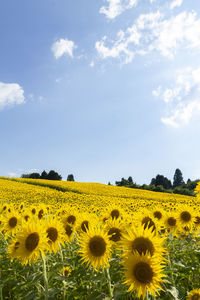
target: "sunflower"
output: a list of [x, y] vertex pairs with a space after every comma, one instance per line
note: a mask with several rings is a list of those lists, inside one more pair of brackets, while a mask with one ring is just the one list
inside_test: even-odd
[[187, 300], [200, 300], [200, 289], [196, 289], [191, 291], [190, 291], [188, 295], [187, 296]]
[[176, 212], [172, 212], [170, 213], [166, 213], [163, 219], [163, 224], [164, 228], [162, 229], [166, 229], [168, 233], [171, 233], [176, 234], [177, 231], [179, 226], [178, 225], [178, 217]]
[[110, 219], [106, 222], [105, 227], [105, 231], [108, 235], [109, 236], [109, 240], [114, 244], [118, 243], [119, 244], [122, 238], [122, 236], [124, 233], [125, 232], [124, 227], [122, 223], [118, 217], [118, 219], [114, 218], [115, 219]]
[[114, 204], [110, 205], [107, 209], [107, 213], [108, 217], [114, 219], [123, 218], [124, 211], [120, 205], [118, 204]]
[[81, 213], [78, 221], [77, 228], [77, 232], [80, 233], [86, 232], [89, 228], [91, 226], [95, 226], [97, 224], [98, 220], [97, 216], [95, 214], [87, 213]]
[[21, 223], [21, 219], [20, 215], [16, 212], [9, 212], [11, 213], [7, 213], [5, 217], [2, 220], [2, 229], [5, 233], [5, 236], [8, 237], [9, 235], [13, 235], [18, 231], [20, 223]]
[[60, 275], [62, 276], [69, 277], [71, 273], [71, 268], [68, 266], [64, 267], [60, 270]]
[[22, 227], [21, 231], [17, 234], [16, 239], [19, 243], [19, 246], [17, 250], [17, 257], [21, 262], [23, 264], [31, 263], [35, 263], [40, 255], [41, 251], [44, 255], [44, 250], [49, 248], [48, 247], [48, 240], [46, 236], [45, 228], [38, 222], [39, 223], [33, 222], [31, 222]]
[[20, 244], [20, 242], [16, 239], [14, 239], [8, 247], [8, 254], [11, 258], [11, 262], [15, 257], [16, 259], [18, 255], [18, 251]]
[[88, 266], [92, 265], [95, 270], [99, 270], [100, 267], [104, 268], [105, 267], [109, 266], [109, 262], [108, 261], [111, 255], [111, 243], [109, 239], [109, 236], [99, 227], [88, 228], [87, 232], [84, 233], [80, 236], [79, 241], [81, 248], [79, 251], [82, 257], [83, 262], [86, 262]]
[[137, 253], [132, 254], [125, 258], [124, 262], [123, 262], [125, 270], [125, 279], [124, 284], [129, 285], [128, 293], [133, 291], [137, 289], [137, 294], [139, 298], [142, 296], [144, 300], [147, 291], [151, 293], [155, 297], [157, 292], [159, 295], [158, 289], [162, 289], [160, 284], [164, 281], [162, 278], [166, 276], [160, 272], [164, 270], [157, 258], [154, 258], [148, 255], [140, 255]]
[[139, 225], [140, 226], [144, 227], [144, 229], [149, 228], [147, 229], [151, 229], [152, 232], [156, 233], [157, 229], [156, 231], [156, 221], [157, 221], [152, 215], [150, 211], [146, 209], [146, 210], [140, 212], [138, 218], [137, 217]]
[[181, 227], [183, 227], [187, 226], [188, 228], [192, 228], [194, 224], [195, 220], [195, 215], [193, 209], [188, 205], [185, 205], [181, 206], [178, 210], [178, 221]]
[[75, 210], [71, 208], [66, 215], [66, 212], [65, 215], [63, 217], [63, 223], [65, 224], [67, 223], [72, 226], [75, 226], [78, 219], [78, 214]]
[[44, 225], [46, 229], [46, 233], [48, 240], [49, 250], [50, 254], [52, 252], [56, 253], [59, 250], [60, 244], [64, 244], [64, 230], [61, 223], [55, 219], [54, 220], [51, 216], [44, 224]]
[[166, 248], [165, 250], [164, 244], [165, 240], [158, 235], [156, 235], [152, 232], [151, 227], [149, 230], [148, 228], [144, 229], [144, 227], [141, 227], [137, 228], [133, 227], [127, 230], [127, 234], [124, 234], [122, 244], [124, 252], [124, 255], [128, 255], [133, 254], [136, 252], [140, 255], [144, 255], [148, 254], [151, 256], [161, 256], [166, 253]]
[[64, 240], [68, 242], [72, 242], [72, 239], [73, 241], [75, 231], [73, 226], [72, 226], [67, 223], [66, 225], [65, 223], [63, 227], [64, 231]]

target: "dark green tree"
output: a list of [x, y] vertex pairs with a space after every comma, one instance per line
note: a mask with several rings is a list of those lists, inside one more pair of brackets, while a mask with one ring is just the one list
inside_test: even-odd
[[46, 171], [44, 170], [41, 174], [40, 179], [47, 179], [48, 175]]
[[157, 178], [152, 178], [150, 185], [161, 186], [163, 186], [164, 189], [168, 189], [172, 188], [172, 186], [171, 182], [168, 178], [158, 174], [156, 177]]
[[183, 176], [182, 175], [182, 171], [181, 173], [180, 169], [177, 168], [175, 171], [175, 173], [173, 179], [173, 188], [180, 186], [184, 184]]
[[67, 178], [67, 181], [75, 181], [74, 178], [73, 174], [69, 174]]
[[128, 183], [129, 185], [133, 184], [133, 180], [131, 176], [129, 176], [128, 179]]
[[53, 170], [50, 170], [50, 171], [47, 176], [47, 179], [50, 180], [62, 180], [62, 176], [58, 174], [58, 173]]

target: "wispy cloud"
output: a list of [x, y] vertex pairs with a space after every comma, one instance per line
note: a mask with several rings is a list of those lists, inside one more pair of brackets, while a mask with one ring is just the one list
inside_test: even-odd
[[100, 12], [101, 14], [105, 14], [108, 19], [113, 19], [120, 15], [122, 12], [128, 9], [132, 8], [136, 6], [138, 1], [136, 0], [103, 0], [108, 3], [108, 6], [103, 6], [100, 8]]
[[196, 13], [194, 12], [189, 13], [185, 11], [169, 18], [166, 18], [160, 11], [154, 12], [156, 13], [141, 14], [136, 20], [132, 26], [127, 28], [125, 31], [121, 30], [118, 33], [115, 40], [111, 40], [105, 35], [101, 40], [96, 42], [95, 47], [101, 59], [115, 58], [123, 60], [125, 64], [133, 61], [135, 55], [144, 55], [149, 53], [155, 51], [168, 58], [173, 59], [179, 50], [184, 49], [193, 49], [200, 50], [200, 19], [198, 19]]
[[183, 1], [184, 0], [174, 0], [170, 5], [170, 9], [174, 9], [176, 7], [180, 7], [182, 5]]
[[199, 82], [200, 74], [200, 68], [194, 68], [196, 69], [189, 68], [185, 68], [187, 69], [182, 70], [177, 73], [177, 78], [171, 87], [164, 88], [160, 86], [153, 91], [153, 95], [162, 99], [166, 104], [167, 111], [167, 115], [161, 118], [161, 120], [164, 124], [169, 125], [175, 127], [180, 127], [189, 123], [193, 116], [200, 113], [200, 80]]
[[17, 105], [25, 103], [24, 91], [20, 85], [16, 83], [6, 83], [0, 82], [0, 108], [1, 110], [7, 107], [11, 107]]
[[64, 55], [67, 55], [73, 58], [73, 52], [77, 47], [73, 41], [66, 39], [60, 39], [54, 43], [53, 44], [51, 48], [54, 55], [56, 59], [58, 59]]

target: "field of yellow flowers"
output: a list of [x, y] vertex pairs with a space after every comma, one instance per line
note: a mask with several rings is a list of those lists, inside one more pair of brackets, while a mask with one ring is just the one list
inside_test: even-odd
[[197, 185], [195, 197], [153, 192], [142, 190], [111, 186], [95, 183], [84, 183], [0, 177], [0, 299], [82, 299], [86, 300], [115, 299], [119, 300], [132, 299], [175, 299], [200, 300], [200, 184]]

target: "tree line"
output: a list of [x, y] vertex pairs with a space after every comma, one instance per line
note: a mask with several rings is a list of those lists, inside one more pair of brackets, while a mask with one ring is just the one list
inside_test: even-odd
[[[56, 171], [52, 170], [51, 169], [48, 173], [44, 170], [41, 174], [39, 173], [22, 174], [21, 177], [22, 178], [40, 179], [51, 180], [62, 180], [62, 176], [57, 173]], [[74, 178], [73, 174], [69, 174], [67, 177], [67, 181], [75, 181]]]
[[132, 188], [136, 188], [155, 191], [159, 192], [163, 192], [179, 194], [194, 196], [194, 190], [197, 184], [200, 180], [199, 179], [195, 180], [188, 179], [185, 183], [183, 177], [181, 170], [177, 168], [175, 171], [173, 178], [173, 182], [166, 177], [162, 175], [158, 174], [155, 178], [152, 178], [150, 183], [148, 186], [147, 184], [139, 185], [133, 181], [132, 177], [130, 176], [126, 179], [121, 177], [121, 181], [116, 181], [115, 184], [117, 186], [123, 186]]

